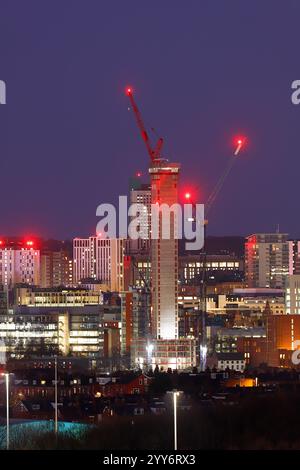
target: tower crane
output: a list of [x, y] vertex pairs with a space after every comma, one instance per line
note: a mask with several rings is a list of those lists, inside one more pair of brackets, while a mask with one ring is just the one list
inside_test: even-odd
[[[246, 139], [243, 137], [237, 137], [235, 150], [226, 167], [213, 190], [210, 194], [205, 205], [204, 235], [204, 240], [206, 240], [206, 233], [208, 221], [207, 217], [225, 183], [226, 180], [233, 166], [237, 156], [244, 145]], [[206, 304], [206, 251], [205, 247], [201, 250], [202, 258], [202, 267], [200, 280], [201, 294], [201, 300], [200, 305], [202, 321], [202, 334], [200, 348], [200, 362], [201, 370], [204, 371], [206, 367], [206, 357], [207, 351], [205, 326]], [[191, 193], [187, 192], [185, 195], [185, 199], [190, 202], [195, 209], [196, 205], [191, 199]]]
[[[148, 154], [150, 158], [150, 164], [153, 166], [158, 165], [164, 160], [161, 155], [162, 148], [164, 143], [163, 138], [159, 137], [154, 147], [152, 145], [145, 127], [141, 114], [135, 101], [133, 95], [133, 91], [131, 87], [127, 87], [126, 93], [129, 98], [135, 116], [136, 122], [140, 132], [143, 141], [144, 141]], [[133, 256], [133, 266], [137, 268], [140, 277], [144, 284], [144, 289], [146, 297], [146, 304], [147, 316], [148, 314], [148, 295], [151, 295], [151, 287], [139, 269]], [[148, 330], [147, 339], [147, 344], [146, 348], [148, 355], [148, 367], [151, 367], [151, 354], [152, 350], [151, 339], [151, 335]], [[148, 317], [148, 321], [150, 320]]]
[[[133, 96], [133, 91], [131, 87], [127, 87], [126, 93], [129, 98], [142, 139], [144, 142], [152, 165], [158, 165], [163, 160], [161, 153], [164, 143], [163, 138], [159, 137], [154, 147], [152, 145], [147, 132], [140, 112]], [[216, 200], [232, 168], [237, 156], [244, 145], [245, 139], [239, 136], [236, 141], [236, 147], [233, 156], [230, 160], [223, 173], [219, 179], [215, 187], [207, 200], [206, 207], [206, 216], [207, 216]], [[202, 343], [200, 346], [202, 353], [205, 357], [202, 364], [203, 370], [205, 369], [207, 346], [206, 348], [205, 327], [206, 296], [205, 274], [206, 268], [206, 251], [205, 248], [202, 252], [203, 256], [202, 277], [201, 283], [202, 285], [202, 296]], [[151, 289], [147, 281], [143, 277], [138, 268], [138, 272], [140, 277], [144, 283], [146, 294], [151, 292]], [[206, 228], [208, 221], [204, 220], [204, 238], [206, 238]], [[191, 195], [187, 192], [186, 199], [190, 199]], [[133, 265], [137, 268], [138, 267], [133, 259]]]
[[137, 125], [140, 131], [141, 136], [145, 144], [150, 160], [152, 164], [157, 164], [162, 160], [161, 153], [162, 148], [164, 143], [163, 138], [159, 137], [154, 148], [153, 149], [147, 132], [140, 112], [134, 99], [133, 95], [133, 91], [131, 87], [126, 88], [126, 93], [129, 98], [132, 108], [134, 112]]
[[[206, 218], [204, 221], [204, 241], [206, 238], [206, 232], [208, 221], [207, 217], [219, 194], [232, 168], [237, 156], [245, 143], [245, 138], [238, 137], [236, 141], [236, 147], [233, 155], [210, 195], [207, 200], [205, 212]], [[202, 271], [201, 284], [201, 295], [202, 327], [202, 340], [200, 346], [200, 362], [201, 370], [204, 371], [206, 367], [206, 357], [207, 353], [206, 336], [205, 324], [206, 304], [206, 251], [204, 247], [203, 253]]]
[[233, 155], [229, 161], [224, 171], [213, 190], [209, 196], [207, 200], [205, 210], [206, 216], [207, 216], [211, 209], [227, 178], [233, 166], [237, 156], [244, 145], [245, 143], [245, 138], [239, 137], [238, 137], [236, 141], [236, 147]]

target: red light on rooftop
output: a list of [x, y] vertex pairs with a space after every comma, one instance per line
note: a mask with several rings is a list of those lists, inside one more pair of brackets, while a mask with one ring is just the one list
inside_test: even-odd
[[184, 196], [186, 200], [190, 200], [191, 198], [191, 193], [190, 192], [186, 192]]
[[131, 87], [127, 87], [126, 89], [126, 93], [128, 96], [132, 94], [132, 92], [133, 92]]
[[0, 240], [0, 246], [4, 244], [3, 240]]
[[32, 240], [28, 240], [26, 243], [27, 246], [33, 246], [34, 242]]

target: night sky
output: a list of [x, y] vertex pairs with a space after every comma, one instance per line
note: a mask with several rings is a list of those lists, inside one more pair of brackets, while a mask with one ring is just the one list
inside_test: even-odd
[[148, 126], [153, 127], [166, 139], [165, 156], [182, 164], [182, 189], [197, 187], [199, 201], [204, 202], [225, 168], [232, 152], [232, 138], [236, 133], [248, 135], [247, 149], [236, 162], [210, 216], [209, 233], [216, 235], [245, 235], [259, 231], [275, 231], [277, 227], [293, 236], [300, 236], [299, 201], [300, 149], [300, 106], [291, 105], [291, 82], [300, 78], [300, 0], [252, 0], [151, 0], [124, 1], [78, 0], [0, 0], [0, 79], [7, 82], [7, 105], [0, 107], [0, 143], [1, 173], [0, 196], [0, 235], [34, 234], [45, 237], [65, 238], [94, 234], [97, 219], [95, 213], [97, 205], [103, 202], [115, 202], [119, 194], [126, 194], [129, 177], [138, 170], [147, 172], [148, 157], [140, 138], [123, 88], [129, 84], [134, 87], [136, 99]]

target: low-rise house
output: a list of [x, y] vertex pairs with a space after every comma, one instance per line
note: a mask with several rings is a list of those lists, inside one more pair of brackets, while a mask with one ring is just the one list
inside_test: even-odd
[[142, 373], [138, 375], [127, 374], [121, 375], [117, 377], [111, 377], [111, 380], [103, 384], [99, 384], [97, 391], [101, 393], [104, 397], [112, 397], [130, 395], [143, 395], [147, 393], [152, 378]]

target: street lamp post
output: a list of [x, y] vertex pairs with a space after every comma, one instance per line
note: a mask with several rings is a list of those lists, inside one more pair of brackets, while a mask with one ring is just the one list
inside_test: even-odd
[[57, 438], [58, 430], [58, 382], [57, 363], [57, 356], [55, 356], [55, 433]]
[[5, 378], [6, 398], [6, 449], [9, 450], [10, 444], [10, 423], [9, 404], [9, 375], [11, 375], [7, 372], [0, 374]]
[[173, 408], [174, 426], [174, 450], [177, 451], [178, 447], [178, 441], [177, 422], [177, 399], [181, 392], [176, 390], [175, 390], [166, 393], [172, 393], [173, 395]]
[[200, 345], [200, 369], [201, 371], [205, 371], [206, 370], [206, 366], [207, 350], [208, 349], [206, 345]]
[[9, 413], [9, 373], [5, 373], [4, 376], [5, 376], [6, 392], [6, 449], [9, 450], [10, 438], [10, 433], [9, 420], [10, 422]]
[[177, 451], [177, 397], [179, 393], [176, 391], [174, 391], [173, 394], [173, 399], [174, 417], [174, 450]]

